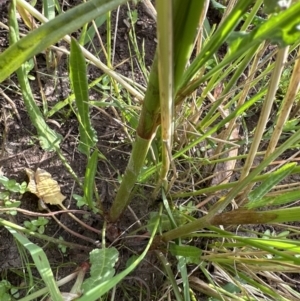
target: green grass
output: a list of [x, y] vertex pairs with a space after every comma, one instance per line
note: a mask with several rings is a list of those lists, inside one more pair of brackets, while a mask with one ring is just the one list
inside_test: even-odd
[[[139, 44], [136, 30], [137, 10], [128, 4], [127, 18], [130, 22], [128, 46], [132, 71], [137, 65], [147, 84], [146, 88], [118, 73], [114, 60], [115, 46], [112, 26], [117, 7], [127, 2], [120, 0], [90, 0], [62, 14], [58, 2], [43, 1], [44, 16], [24, 0], [13, 0], [10, 8], [9, 19], [10, 47], [0, 54], [0, 79], [2, 89], [8, 88], [10, 75], [16, 72], [18, 84], [9, 89], [20, 89], [29, 118], [36, 130], [39, 142], [45, 152], [55, 152], [82, 192], [76, 198], [79, 207], [83, 205], [104, 219], [101, 243], [90, 254], [91, 274], [84, 278], [87, 267], [82, 267], [74, 287], [70, 292], [83, 301], [94, 300], [118, 300], [121, 290], [126, 298], [168, 300], [297, 300], [300, 296], [287, 275], [299, 272], [299, 230], [298, 181], [299, 169], [297, 165], [300, 131], [298, 126], [300, 66], [299, 60], [300, 30], [300, 2], [294, 0], [289, 8], [281, 7], [283, 1], [238, 1], [234, 6], [232, 1], [213, 1], [222, 18], [219, 24], [210, 24], [207, 14], [208, 1], [192, 0], [187, 1], [167, 0], [157, 3], [157, 34], [158, 46], [150, 71], [145, 64], [146, 44]], [[25, 192], [25, 186], [1, 175], [0, 225], [7, 228], [18, 242], [24, 253], [27, 248], [44, 283], [44, 289], [39, 285], [18, 301], [37, 300], [41, 296], [49, 294], [53, 300], [63, 300], [51, 264], [44, 251], [29, 239], [36, 238], [61, 246], [74, 247], [72, 243], [47, 236], [47, 224], [35, 222], [43, 219], [42, 214], [22, 228], [10, 216], [25, 213], [16, 198]], [[114, 166], [97, 147], [98, 134], [91, 121], [96, 110], [101, 112], [112, 111], [124, 134], [124, 143], [131, 143], [130, 157], [124, 174], [115, 173], [116, 195], [108, 212], [103, 208], [100, 195], [95, 185], [98, 174], [97, 163], [101, 161], [108, 166]], [[44, 99], [43, 110], [38, 106], [30, 83], [27, 62], [45, 49], [49, 67], [56, 54], [53, 45], [62, 39], [71, 45], [65, 52], [68, 58], [70, 92], [67, 98], [52, 105]], [[148, 241], [143, 251], [129, 259], [126, 266], [116, 272], [116, 262], [122, 259], [120, 251], [106, 241], [104, 233], [122, 222], [122, 215], [129, 208], [136, 217], [140, 232], [148, 236]], [[79, 135], [76, 148], [86, 160], [85, 174], [76, 174], [61, 150], [62, 137], [47, 124], [47, 118], [70, 118], [70, 111], [77, 122]], [[155, 272], [167, 278], [161, 287], [148, 287], [148, 282], [133, 296], [127, 286], [128, 275], [154, 250], [162, 270]], [[30, 25], [23, 10], [41, 23], [22, 37], [19, 33], [16, 8], [24, 23]], [[12, 296], [12, 286], [4, 277], [1, 282], [0, 299]], [[88, 65], [94, 65], [105, 74], [89, 82]], [[145, 222], [134, 213], [139, 206], [149, 208]], [[107, 31], [104, 44], [96, 27], [105, 22]], [[68, 35], [78, 30], [82, 33], [77, 42]], [[101, 94], [102, 99], [90, 100], [90, 95], [95, 92]], [[97, 48], [92, 37], [103, 45]]]

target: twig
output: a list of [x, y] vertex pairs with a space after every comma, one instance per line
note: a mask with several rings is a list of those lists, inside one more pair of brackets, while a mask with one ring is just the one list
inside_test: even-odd
[[6, 94], [0, 87], [0, 93], [7, 101], [10, 105], [13, 111], [17, 117], [18, 121], [21, 122], [21, 119], [19, 113], [15, 104], [7, 94], [6, 96]]
[[157, 13], [156, 10], [150, 0], [143, 0], [142, 2], [144, 6], [145, 10], [154, 21], [156, 21], [157, 17]]

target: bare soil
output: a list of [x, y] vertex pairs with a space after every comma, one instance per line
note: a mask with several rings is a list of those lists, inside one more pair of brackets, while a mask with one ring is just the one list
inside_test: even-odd
[[[0, 89], [9, 97], [10, 101], [0, 93], [0, 173], [19, 182], [28, 181], [24, 168], [36, 169], [41, 168], [47, 170], [59, 184], [66, 199], [63, 204], [70, 209], [78, 209], [72, 194], [83, 195], [81, 190], [65, 167], [56, 153], [43, 151], [40, 147], [36, 131], [29, 118], [18, 85], [16, 76], [12, 75], [10, 79], [0, 85]], [[104, 208], [108, 210], [114, 197], [118, 182], [118, 176], [124, 172], [130, 155], [131, 144], [119, 122], [120, 118], [118, 111], [111, 107], [102, 110], [91, 108], [92, 123], [97, 133], [98, 141], [97, 147], [108, 160], [99, 161], [97, 168], [96, 186]], [[63, 229], [54, 219], [50, 218], [45, 230], [46, 235], [56, 238], [62, 237], [66, 241], [77, 245], [73, 248], [67, 248], [65, 253], [54, 244], [29, 237], [29, 239], [43, 248], [47, 255], [56, 277], [60, 279], [68, 275], [89, 258], [89, 252], [97, 246], [93, 241], [101, 241], [101, 235], [84, 228], [66, 214], [57, 215], [60, 222], [73, 231], [88, 239], [89, 241], [80, 238]], [[116, 227], [111, 227], [106, 235], [107, 243], [117, 247], [120, 253], [117, 270], [123, 270], [130, 255], [139, 254], [146, 242], [126, 234], [138, 229], [137, 219], [143, 223], [149, 216], [150, 209], [147, 200], [148, 193], [144, 187], [130, 205], [138, 219], [127, 209]], [[35, 78], [30, 82], [37, 103], [42, 111], [43, 107], [40, 89], [42, 86], [50, 109], [58, 102], [64, 100], [71, 92], [69, 84], [67, 58], [63, 56], [57, 69], [52, 75], [47, 76], [45, 54], [38, 54], [36, 58], [36, 69], [29, 73]], [[143, 300], [157, 300], [154, 292], [164, 289], [164, 277], [154, 252], [149, 252], [148, 256], [130, 276], [123, 281], [117, 292], [118, 300], [123, 300], [126, 292], [130, 300], [139, 300], [139, 293], [143, 294]], [[128, 6], [121, 6], [118, 17], [115, 11], [112, 16], [113, 33], [117, 25], [115, 46], [114, 63], [118, 72], [144, 86], [146, 82], [136, 62], [136, 58], [129, 40]], [[78, 140], [78, 122], [68, 106], [47, 120], [50, 127], [64, 137], [61, 147], [64, 156], [76, 174], [83, 180], [86, 166], [86, 157], [77, 150]], [[25, 263], [20, 255], [17, 244], [10, 233], [4, 228], [0, 228], [0, 280], [6, 279], [19, 288], [24, 284], [24, 276], [22, 272]], [[149, 71], [155, 53], [156, 45], [156, 24], [140, 2], [136, 7], [130, 6], [138, 11], [138, 22], [134, 25], [140, 49], [145, 48], [145, 62]], [[75, 214], [93, 229], [102, 230], [103, 218], [89, 211], [87, 207], [82, 207], [87, 216]], [[38, 198], [33, 194], [26, 192], [21, 199], [21, 208], [32, 212], [41, 213], [38, 207]], [[12, 221], [22, 226], [25, 221], [38, 218], [20, 212], [14, 217], [1, 214], [1, 218]], [[0, 26], [0, 53], [9, 46], [8, 31]], [[0, 0], [0, 21], [7, 25], [8, 11], [8, 2]], [[96, 37], [88, 49], [105, 61], [99, 41]], [[88, 66], [89, 82], [102, 76], [102, 71], [93, 66]], [[208, 17], [211, 23], [218, 23], [221, 17], [216, 9], [210, 8]], [[90, 100], [101, 100], [107, 96], [99, 90], [91, 89]], [[106, 27], [104, 23], [99, 29], [103, 43], [106, 44]], [[80, 3], [80, 1], [72, 0], [62, 8], [67, 9]], [[257, 114], [249, 122], [250, 129], [255, 126]], [[72, 283], [63, 286], [62, 291], [68, 292], [72, 286]], [[56, 206], [48, 206], [51, 211], [61, 210]], [[267, 227], [258, 225], [257, 230], [263, 232]], [[24, 25], [20, 23], [20, 32], [27, 31]], [[38, 272], [33, 269], [34, 277], [39, 278]], [[61, 42], [57, 46], [69, 47], [65, 43]], [[72, 35], [78, 38], [79, 32]], [[41, 86], [37, 81], [40, 76]], [[124, 239], [117, 239], [121, 234]], [[21, 291], [21, 296], [28, 288]], [[33, 262], [29, 256], [29, 262]]]
[[[10, 99], [10, 102], [0, 93], [0, 143], [1, 147], [0, 156], [1, 173], [10, 179], [14, 179], [20, 183], [28, 180], [24, 168], [30, 168], [34, 170], [41, 168], [47, 170], [59, 184], [62, 192], [67, 197], [63, 204], [70, 209], [78, 209], [76, 202], [72, 197], [74, 193], [82, 196], [82, 192], [55, 152], [46, 152], [40, 147], [36, 131], [30, 120], [18, 87], [16, 76], [12, 75], [10, 79], [0, 85], [0, 87]], [[108, 165], [105, 160], [99, 162], [96, 185], [104, 207], [108, 210], [113, 199], [118, 182], [118, 175], [123, 173], [127, 164], [131, 148], [130, 142], [127, 138], [122, 127], [118, 121], [120, 118], [116, 110], [110, 108], [103, 110], [92, 109], [91, 114], [93, 125], [97, 133], [98, 141], [97, 147], [108, 160]], [[45, 230], [45, 234], [56, 238], [62, 237], [65, 241], [76, 243], [77, 247], [68, 249], [65, 253], [54, 244], [28, 237], [32, 241], [43, 247], [58, 279], [62, 278], [74, 271], [82, 262], [88, 261], [89, 253], [96, 245], [73, 235], [59, 226], [55, 220], [50, 218]], [[36, 101], [42, 110], [42, 99], [40, 91], [41, 86], [47, 98], [49, 110], [58, 102], [65, 99], [70, 92], [68, 73], [67, 59], [62, 56], [56, 75], [45, 76], [46, 70], [45, 54], [38, 54], [36, 58], [36, 68], [29, 73], [35, 78], [31, 82], [31, 87]], [[77, 150], [78, 134], [78, 124], [72, 112], [68, 107], [46, 120], [52, 129], [64, 137], [61, 147], [64, 156], [76, 174], [83, 179], [87, 162], [85, 156]], [[145, 81], [136, 63], [133, 49], [129, 50], [128, 8], [124, 5], [120, 7], [118, 18], [114, 63], [117, 67], [118, 72], [144, 85]], [[19, 287], [25, 283], [21, 271], [25, 264], [19, 253], [17, 244], [11, 235], [5, 228], [0, 228], [0, 267], [1, 279], [6, 279], [15, 286]], [[145, 59], [146, 65], [150, 69], [156, 47], [156, 23], [148, 14], [143, 5], [139, 4], [134, 8], [138, 13], [138, 20], [135, 26], [138, 44], [146, 49]], [[164, 282], [158, 275], [155, 280], [152, 276], [156, 269], [153, 263], [154, 257], [150, 254], [143, 264], [138, 268], [136, 272], [123, 283], [124, 289], [132, 289], [136, 287], [137, 292], [142, 286], [147, 291], [146, 295], [150, 296], [149, 287], [158, 287]], [[125, 241], [118, 241], [113, 244], [120, 250], [120, 260], [118, 264], [118, 269], [122, 269], [130, 255], [140, 253], [145, 243], [137, 243], [129, 239]], [[57, 216], [60, 222], [73, 231], [91, 240], [101, 241], [101, 236], [82, 227], [65, 213]], [[129, 211], [124, 214], [117, 228], [117, 233], [107, 233], [107, 242], [112, 244], [115, 238], [137, 221]], [[41, 212], [38, 207], [38, 199], [34, 194], [27, 192], [22, 196], [20, 208], [37, 213]], [[87, 208], [81, 207], [89, 213], [86, 219], [80, 215], [76, 215], [90, 226], [96, 229], [102, 229], [103, 219], [97, 215], [89, 212]], [[1, 216], [22, 226], [24, 221], [38, 218], [19, 213], [14, 217], [6, 215]], [[0, 28], [0, 52], [4, 51], [9, 45], [8, 32], [6, 28]], [[132, 205], [139, 218], [143, 219], [147, 213], [147, 206], [140, 205], [141, 200], [136, 200]], [[8, 11], [8, 3], [0, 2], [0, 21], [7, 25]], [[102, 75], [101, 70], [89, 65], [88, 70], [89, 82]], [[98, 100], [103, 98], [101, 91], [91, 90], [90, 100]], [[101, 48], [99, 40], [95, 39], [89, 50], [94, 53]], [[99, 29], [103, 42], [106, 43], [106, 26], [104, 23]], [[113, 33], [116, 25], [117, 16], [115, 11], [112, 16]], [[24, 24], [20, 23], [20, 32], [27, 32]], [[69, 291], [72, 284], [63, 286], [62, 291]], [[68, 5], [72, 6], [77, 5], [79, 1], [69, 1]], [[61, 210], [56, 206], [48, 206], [51, 211]], [[37, 272], [33, 269], [35, 277], [39, 277]], [[39, 76], [41, 85], [37, 82]], [[58, 44], [66, 46], [63, 42]], [[28, 257], [29, 262], [33, 261]]]

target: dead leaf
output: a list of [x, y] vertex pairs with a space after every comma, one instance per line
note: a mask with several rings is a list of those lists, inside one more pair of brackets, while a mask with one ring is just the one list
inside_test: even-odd
[[[79, 295], [74, 293], [70, 293], [62, 292], [61, 294], [64, 301], [70, 301], [78, 299], [80, 297]], [[45, 301], [50, 301], [54, 300], [51, 298], [49, 298]]]
[[36, 195], [38, 194], [35, 180], [35, 172], [32, 170], [28, 168], [25, 168], [25, 170], [29, 180], [27, 187], [30, 192]]
[[27, 175], [29, 179], [29, 182], [27, 187], [29, 191], [41, 198], [45, 203], [53, 205], [62, 205], [63, 200], [67, 197], [61, 194], [60, 185], [59, 187], [58, 182], [53, 179], [50, 173], [42, 169], [38, 168], [36, 172], [30, 169], [26, 168], [25, 170]]

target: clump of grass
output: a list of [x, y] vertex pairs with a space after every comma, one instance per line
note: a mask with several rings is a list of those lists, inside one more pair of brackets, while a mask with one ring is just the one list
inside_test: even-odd
[[[299, 91], [299, 59], [288, 65], [290, 72], [285, 72], [287, 62], [296, 51], [299, 57], [299, 20], [300, 3], [294, 2], [288, 7], [283, 6], [282, 1], [229, 1], [221, 6], [223, 17], [219, 25], [209, 24], [207, 17], [208, 1], [162, 1], [157, 3], [157, 32], [158, 46], [149, 77], [133, 31], [130, 36], [139, 63], [148, 82], [146, 92], [113, 70], [111, 35], [111, 10], [126, 1], [101, 1], [92, 0], [57, 16], [47, 10], [49, 21], [24, 0], [16, 0], [10, 8], [11, 46], [0, 55], [0, 79], [4, 80], [18, 68], [17, 73], [25, 104], [44, 150], [57, 152], [63, 163], [82, 188], [81, 202], [106, 219], [103, 228], [102, 248], [91, 253], [92, 270], [90, 279], [83, 283], [80, 300], [95, 300], [117, 286], [145, 257], [150, 247], [155, 250], [168, 279], [160, 298], [223, 300], [295, 300], [300, 296], [291, 282], [272, 287], [272, 281], [277, 281], [287, 273], [296, 273], [299, 266], [299, 243], [294, 238], [299, 233], [298, 226], [289, 226], [284, 223], [299, 221], [299, 208], [296, 203], [299, 190], [291, 180], [299, 171], [296, 151], [299, 146], [299, 131], [295, 119], [298, 113], [297, 95]], [[62, 38], [71, 43], [70, 64], [70, 80], [74, 93], [66, 100], [55, 105], [46, 115], [53, 114], [68, 104], [74, 110], [80, 133], [78, 149], [88, 158], [83, 184], [60, 152], [61, 137], [50, 129], [34, 100], [24, 67], [24, 62]], [[87, 80], [86, 63], [93, 63], [106, 74], [113, 103], [94, 102], [93, 106], [112, 107], [117, 117], [120, 112], [122, 126], [132, 144], [131, 155], [126, 169], [120, 180], [111, 208], [106, 213], [93, 186], [98, 160], [107, 160], [97, 149], [95, 132], [90, 121], [89, 92], [103, 77], [90, 84]], [[158, 209], [151, 212], [147, 225], [140, 225], [150, 240], [141, 255], [130, 261], [127, 268], [115, 275], [114, 266], [119, 254], [113, 247], [106, 248], [105, 231], [116, 223], [130, 204], [137, 184], [154, 184], [151, 203], [159, 196], [161, 202]], [[81, 37], [81, 44], [64, 35], [82, 27], [88, 33], [86, 24], [102, 16], [106, 16], [107, 28], [106, 65], [84, 47], [86, 37]], [[19, 40], [15, 6], [44, 23]], [[1, 218], [0, 223], [8, 227], [14, 236], [21, 241], [18, 231], [38, 236]], [[54, 281], [44, 280], [53, 299], [60, 300], [58, 288]], [[274, 227], [272, 234], [253, 225]], [[250, 118], [254, 111], [257, 117], [254, 125]], [[176, 263], [171, 269], [170, 258], [174, 258]], [[107, 270], [104, 278], [101, 269], [104, 265]], [[282, 100], [277, 104], [278, 88]], [[294, 154], [287, 158], [281, 157], [288, 152]], [[142, 102], [132, 105], [134, 97]], [[38, 266], [40, 274], [44, 267]], [[20, 14], [26, 23], [25, 14]], [[42, 42], [32, 43], [37, 39]]]

